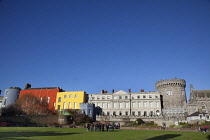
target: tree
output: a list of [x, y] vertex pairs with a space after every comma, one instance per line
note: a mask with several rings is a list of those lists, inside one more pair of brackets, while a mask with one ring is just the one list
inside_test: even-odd
[[51, 113], [49, 109], [48, 108], [47, 98], [45, 97], [42, 98], [42, 100], [39, 99], [34, 95], [30, 93], [28, 93], [23, 95], [16, 101], [17, 102], [15, 104], [19, 107], [22, 113], [22, 115], [46, 115], [50, 113]]
[[144, 122], [141, 118], [137, 118], [139, 119], [136, 119], [136, 121], [138, 124], [139, 125], [143, 124]]
[[91, 122], [91, 118], [87, 115], [86, 114], [81, 112], [81, 110], [77, 109], [67, 109], [66, 111], [71, 115], [73, 122], [74, 126], [76, 123], [80, 123], [79, 124]]

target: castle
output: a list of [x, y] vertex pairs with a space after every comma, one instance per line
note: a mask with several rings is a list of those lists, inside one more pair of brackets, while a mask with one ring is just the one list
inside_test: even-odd
[[[132, 92], [129, 88], [127, 92], [120, 90], [115, 92], [112, 89], [112, 93], [106, 93], [108, 92], [103, 90], [98, 94], [88, 94], [88, 103], [94, 104], [97, 108], [96, 113], [96, 119], [99, 121], [134, 121], [138, 118], [141, 118], [146, 121], [154, 121], [160, 125], [163, 121], [170, 122], [167, 124], [174, 124], [174, 122], [186, 122], [188, 116], [193, 113], [197, 111], [201, 113], [205, 112], [205, 113], [208, 118], [210, 111], [210, 90], [194, 90], [192, 84], [190, 91], [190, 99], [188, 103], [187, 102], [185, 86], [186, 88], [186, 81], [183, 79], [172, 78], [174, 79], [161, 80], [156, 82], [155, 85], [157, 92], [154, 91], [150, 92], [146, 92], [142, 89], [138, 92]], [[209, 118], [205, 119], [210, 121]]]
[[191, 84], [190, 87], [190, 98], [188, 102], [187, 102], [185, 86], [186, 88], [186, 81], [183, 79], [174, 78], [172, 79], [162, 80], [155, 82], [155, 87], [158, 91], [152, 91], [146, 92], [142, 89], [138, 92], [131, 92], [131, 88], [126, 91], [120, 90], [115, 92], [113, 88], [111, 94], [104, 90], [97, 94], [88, 94], [84, 91], [80, 92], [65, 92], [61, 89], [57, 87], [39, 88], [32, 88], [27, 86], [23, 91], [19, 88], [10, 88], [5, 90], [4, 97], [2, 101], [2, 107], [7, 106], [13, 103], [18, 97], [20, 91], [21, 94], [31, 92], [32, 93], [41, 99], [46, 95], [47, 99], [49, 100], [49, 104], [53, 110], [61, 111], [67, 109], [80, 109], [84, 112], [89, 113], [88, 115], [94, 117], [98, 121], [113, 121], [117, 122], [134, 121], [139, 118], [141, 118], [145, 121], [153, 121], [160, 125], [164, 122], [168, 124], [173, 124], [176, 122], [185, 122], [190, 120], [194, 121], [205, 120], [210, 121], [209, 115], [210, 111], [210, 90], [195, 90]]

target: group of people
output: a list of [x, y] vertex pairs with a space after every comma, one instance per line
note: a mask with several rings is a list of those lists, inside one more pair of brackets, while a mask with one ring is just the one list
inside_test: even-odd
[[200, 127], [199, 126], [199, 131], [203, 132], [204, 133], [208, 132], [209, 126], [206, 125], [206, 126], [202, 128]]
[[112, 124], [108, 123], [105, 124], [101, 123], [87, 123], [85, 127], [87, 131], [98, 131], [96, 132], [101, 131], [106, 131], [107, 132], [111, 130], [114, 131], [114, 129], [120, 129], [120, 125], [119, 124], [117, 125], [113, 123]]

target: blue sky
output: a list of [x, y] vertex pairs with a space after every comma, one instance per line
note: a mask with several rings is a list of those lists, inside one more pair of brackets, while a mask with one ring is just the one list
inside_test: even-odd
[[156, 91], [154, 86], [155, 82], [161, 79], [170, 79], [175, 77], [185, 79], [187, 83], [186, 91], [189, 95], [189, 84], [193, 84], [195, 89], [210, 89], [210, 1], [208, 0], [102, 0], [63, 0], [59, 1], [55, 0], [0, 0], [0, 53], [1, 57], [0, 62], [0, 90], [4, 91], [6, 88], [15, 86], [23, 88], [27, 82], [31, 83], [33, 87], [52, 87], [56, 86], [68, 91], [79, 91], [83, 90], [89, 93], [99, 93], [103, 88], [109, 92], [113, 89], [126, 91], [130, 87], [132, 92], [137, 92], [141, 89], [145, 89], [145, 91]]

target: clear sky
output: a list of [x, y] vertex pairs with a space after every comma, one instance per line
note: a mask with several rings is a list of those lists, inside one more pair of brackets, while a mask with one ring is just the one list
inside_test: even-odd
[[23, 89], [26, 83], [31, 83], [33, 87], [60, 87], [68, 91], [85, 91], [88, 93], [99, 93], [103, 89], [109, 92], [113, 89], [126, 91], [130, 87], [132, 92], [137, 92], [141, 89], [145, 89], [145, 91], [156, 91], [154, 86], [155, 82], [161, 79], [171, 79], [175, 77], [185, 79], [187, 83], [186, 91], [189, 95], [189, 84], [193, 84], [195, 89], [210, 89], [210, 0], [0, 0], [0, 89], [3, 93], [6, 88], [17, 86]]

